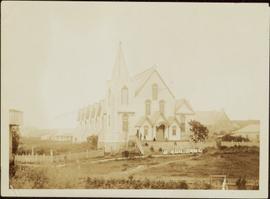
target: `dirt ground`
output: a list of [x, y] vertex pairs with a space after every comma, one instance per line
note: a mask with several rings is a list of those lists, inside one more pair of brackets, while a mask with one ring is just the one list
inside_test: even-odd
[[[208, 153], [197, 155], [183, 155], [163, 157], [150, 157], [141, 159], [116, 160], [104, 162], [92, 161], [88, 160], [75, 162], [66, 164], [52, 165], [40, 168], [33, 167], [29, 167], [23, 172], [28, 172], [36, 169], [43, 170], [47, 184], [46, 187], [53, 188], [83, 188], [83, 182], [87, 177], [107, 179], [127, 179], [131, 176], [135, 179], [142, 179], [169, 181], [175, 181], [183, 180], [189, 183], [205, 182], [209, 183], [210, 175], [227, 175], [228, 179], [235, 182], [240, 177], [245, 177], [249, 183], [249, 181], [255, 181], [259, 179], [259, 153], [253, 152], [241, 152], [237, 153]], [[18, 182], [14, 181], [14, 186], [25, 187], [22, 183], [18, 185]], [[20, 168], [17, 174], [19, 178], [21, 172]], [[34, 179], [36, 177], [30, 176]]]

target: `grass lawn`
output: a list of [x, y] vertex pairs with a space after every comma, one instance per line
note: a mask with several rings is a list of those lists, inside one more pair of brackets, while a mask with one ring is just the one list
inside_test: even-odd
[[[14, 188], [25, 188], [29, 187], [44, 188], [81, 188], [90, 187], [85, 185], [87, 177], [103, 179], [107, 180], [112, 179], [128, 179], [132, 176], [133, 179], [140, 180], [159, 180], [164, 182], [175, 181], [184, 181], [188, 184], [193, 184], [199, 181], [202, 182], [209, 183], [209, 176], [225, 174], [230, 179], [234, 181], [240, 177], [245, 177], [247, 181], [258, 180], [259, 178], [259, 153], [256, 151], [241, 151], [233, 153], [219, 152], [209, 152], [199, 155], [185, 155], [162, 157], [157, 158], [151, 157], [140, 159], [118, 160], [103, 162], [94, 162], [89, 160], [70, 163], [66, 165], [53, 165], [45, 167], [21, 167], [17, 172], [15, 177], [12, 182]], [[192, 188], [203, 188], [197, 186]]]

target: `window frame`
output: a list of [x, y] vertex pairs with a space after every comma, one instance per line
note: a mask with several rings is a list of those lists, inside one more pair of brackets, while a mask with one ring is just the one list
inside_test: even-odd
[[151, 115], [151, 100], [146, 100], [145, 103], [145, 115]]
[[128, 105], [129, 102], [128, 89], [125, 85], [123, 88], [122, 86], [121, 93], [121, 104], [124, 105]]
[[172, 135], [175, 136], [177, 135], [177, 127], [178, 126], [174, 125], [172, 127]]
[[129, 128], [129, 118], [128, 114], [123, 114], [122, 117], [122, 131], [124, 132], [128, 132]]
[[158, 86], [155, 82], [153, 85], [152, 83], [152, 100], [157, 100], [158, 98]]

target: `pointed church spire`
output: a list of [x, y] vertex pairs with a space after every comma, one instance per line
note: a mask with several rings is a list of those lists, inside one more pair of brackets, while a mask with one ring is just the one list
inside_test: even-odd
[[113, 81], [121, 82], [125, 82], [127, 81], [129, 77], [127, 67], [125, 61], [124, 55], [122, 49], [122, 44], [120, 40], [118, 50], [115, 62], [113, 69], [112, 78]]

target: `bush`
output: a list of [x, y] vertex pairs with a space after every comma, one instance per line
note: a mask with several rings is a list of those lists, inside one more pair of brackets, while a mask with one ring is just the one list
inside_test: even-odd
[[159, 148], [159, 152], [162, 152], [164, 150], [161, 148]]
[[148, 146], [148, 143], [146, 141], [145, 146]]
[[130, 155], [129, 151], [123, 151], [122, 154], [123, 157], [129, 157], [129, 153]]
[[241, 190], [245, 190], [246, 188], [246, 179], [241, 177], [236, 181], [236, 183], [237, 189]]
[[47, 188], [49, 180], [46, 174], [46, 170], [45, 170], [42, 168], [37, 168], [33, 169], [27, 168], [26, 168], [17, 169], [17, 170], [15, 174], [16, 175], [11, 178], [11, 185], [15, 188], [19, 188], [17, 189], [24, 188], [29, 188], [34, 189]]
[[151, 153], [152, 152], [154, 152], [154, 147], [152, 145], [150, 148]]
[[113, 189], [188, 189], [188, 185], [186, 182], [182, 181], [172, 181], [168, 182], [162, 181], [150, 181], [149, 179], [139, 180], [140, 179], [135, 180], [132, 175], [127, 178], [129, 179], [111, 179], [105, 180], [102, 178], [92, 178], [88, 177], [85, 182], [85, 188], [92, 188]]
[[91, 148], [93, 149], [97, 149], [98, 141], [98, 136], [94, 135], [87, 137], [87, 143], [89, 143]]
[[232, 142], [230, 141], [237, 142], [246, 142], [251, 141], [247, 138], [245, 138], [241, 136], [234, 136], [227, 134], [228, 135], [224, 135], [221, 139], [223, 141], [227, 141]]

